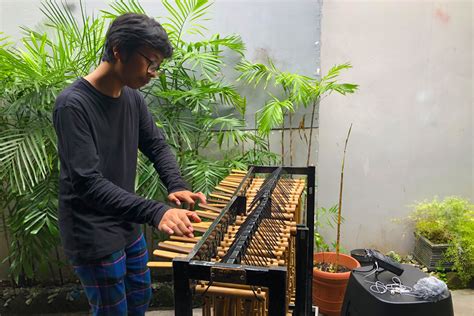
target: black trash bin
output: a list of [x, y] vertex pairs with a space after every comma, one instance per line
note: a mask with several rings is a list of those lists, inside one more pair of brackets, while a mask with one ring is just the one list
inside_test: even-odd
[[[454, 316], [451, 294], [446, 298], [436, 302], [427, 301], [413, 296], [396, 294], [392, 294], [388, 291], [383, 294], [376, 293], [370, 290], [371, 282], [375, 282], [377, 279], [385, 284], [393, 283], [392, 279], [395, 275], [387, 271], [380, 273], [377, 277], [373, 274], [367, 277], [368, 273], [361, 273], [356, 270], [351, 273], [345, 295], [341, 315], [346, 316], [416, 316], [426, 315], [435, 316]], [[412, 287], [419, 279], [429, 276], [414, 266], [403, 264], [404, 271], [399, 277], [402, 284]], [[358, 269], [367, 271], [370, 267], [363, 267]]]
[[368, 266], [368, 265], [372, 266], [373, 264], [373, 260], [369, 255], [368, 257], [367, 250], [365, 249], [352, 249], [350, 253], [353, 258], [357, 260], [360, 264], [362, 266]]

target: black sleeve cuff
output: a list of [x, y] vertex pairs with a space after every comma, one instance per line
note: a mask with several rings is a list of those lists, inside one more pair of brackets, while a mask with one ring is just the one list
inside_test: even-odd
[[161, 220], [164, 215], [171, 207], [165, 204], [161, 204], [153, 216], [152, 220], [150, 224], [152, 226], [158, 229], [158, 226], [161, 221]]

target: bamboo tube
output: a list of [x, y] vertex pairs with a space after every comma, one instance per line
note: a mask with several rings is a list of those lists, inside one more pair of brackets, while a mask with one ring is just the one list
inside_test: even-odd
[[[232, 244], [234, 240], [234, 239], [230, 240], [226, 240], [222, 242], [221, 242], [220, 246], [217, 247], [217, 249], [220, 249], [224, 251], [227, 251]], [[287, 242], [281, 241], [283, 242], [277, 242], [278, 246], [279, 247], [274, 248], [274, 250], [284, 252], [289, 245], [289, 243]]]
[[[279, 227], [296, 226], [297, 224], [296, 222], [292, 221], [285, 221], [281, 222], [275, 221], [275, 223], [268, 219], [264, 219], [263, 222], [266, 222], [270, 224], [270, 221], [272, 225], [278, 225]], [[245, 221], [245, 220], [247, 217], [248, 216], [238, 215], [236, 217], [237, 220]]]
[[272, 258], [275, 257], [278, 259], [280, 259], [283, 255], [283, 251], [267, 250], [261, 251], [261, 249], [260, 248], [258, 252], [255, 248], [249, 247], [246, 251], [246, 255], [259, 256], [263, 256]]
[[262, 263], [266, 264], [268, 266], [274, 265], [274, 266], [278, 265], [279, 266], [284, 266], [285, 264], [284, 260], [279, 260], [264, 258], [266, 257], [264, 257], [247, 255], [243, 257], [242, 262], [246, 262], [253, 265], [259, 265]]
[[263, 292], [257, 293], [257, 291], [239, 289], [216, 286], [197, 285], [195, 289], [197, 294], [201, 294], [206, 293], [206, 295], [219, 295], [233, 297], [238, 297], [247, 299], [251, 299], [256, 297], [261, 300], [265, 299], [265, 295]]

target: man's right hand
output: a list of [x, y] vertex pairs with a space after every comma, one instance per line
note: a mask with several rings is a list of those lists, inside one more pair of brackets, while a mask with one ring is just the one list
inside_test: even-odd
[[158, 226], [159, 230], [168, 234], [171, 235], [173, 234], [179, 236], [194, 237], [193, 232], [193, 228], [191, 223], [191, 219], [194, 222], [202, 222], [198, 215], [194, 212], [183, 209], [172, 208], [165, 212]]

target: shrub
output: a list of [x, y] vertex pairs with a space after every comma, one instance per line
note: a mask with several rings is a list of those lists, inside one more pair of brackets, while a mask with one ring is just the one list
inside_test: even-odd
[[474, 276], [474, 205], [467, 200], [459, 197], [448, 197], [441, 201], [436, 198], [430, 202], [427, 201], [419, 203], [414, 206], [414, 211], [409, 217], [415, 226], [414, 228], [415, 232], [425, 237], [433, 243], [446, 243], [450, 245], [444, 255], [444, 261], [453, 263], [453, 268], [457, 273], [463, 284], [466, 285]]

